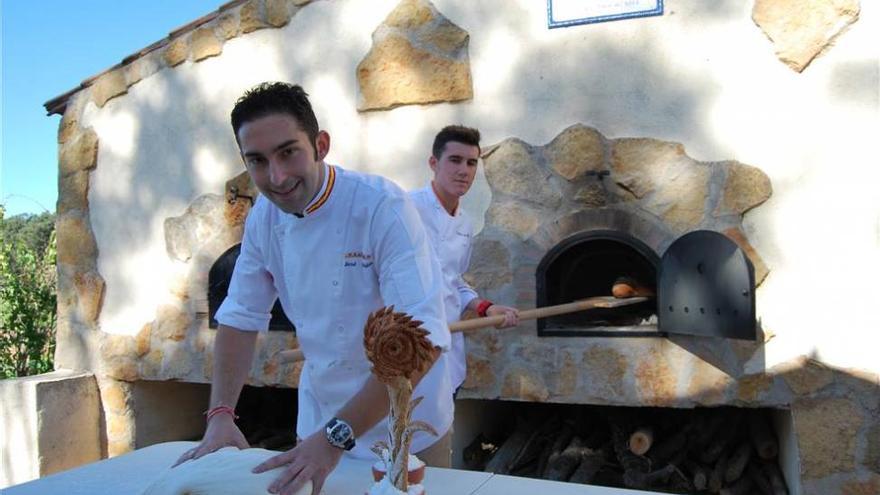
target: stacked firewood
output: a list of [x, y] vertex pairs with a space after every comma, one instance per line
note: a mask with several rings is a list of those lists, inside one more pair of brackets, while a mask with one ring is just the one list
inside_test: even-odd
[[581, 407], [543, 414], [531, 414], [520, 420], [509, 436], [501, 441], [494, 441], [482, 433], [463, 451], [466, 468], [492, 472], [578, 483], [676, 493], [718, 493], [726, 495], [760, 494], [784, 495], [788, 492], [778, 464], [778, 444], [772, 429], [767, 411], [726, 408], [693, 410]]

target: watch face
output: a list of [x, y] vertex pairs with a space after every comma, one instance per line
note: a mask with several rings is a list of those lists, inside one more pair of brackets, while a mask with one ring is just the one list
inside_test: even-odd
[[329, 442], [333, 445], [339, 448], [348, 449], [350, 444], [353, 444], [353, 432], [350, 426], [343, 421], [334, 418], [327, 426], [326, 431], [326, 435]]

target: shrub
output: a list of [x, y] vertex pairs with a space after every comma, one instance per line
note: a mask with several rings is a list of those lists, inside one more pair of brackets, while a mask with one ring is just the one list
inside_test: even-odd
[[[0, 378], [33, 375], [53, 370], [54, 338], [56, 323], [56, 273], [55, 264], [56, 258], [54, 229], [47, 229], [45, 225], [53, 225], [54, 215], [48, 214], [37, 216], [14, 217], [5, 221], [0, 208], [0, 230], [3, 240], [0, 250]], [[23, 230], [19, 227], [23, 224], [33, 224]], [[29, 235], [20, 235], [24, 231]]]

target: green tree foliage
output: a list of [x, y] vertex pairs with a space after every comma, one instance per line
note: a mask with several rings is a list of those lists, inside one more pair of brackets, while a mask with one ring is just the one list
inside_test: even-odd
[[0, 293], [0, 378], [4, 378], [44, 373], [53, 369], [54, 340], [56, 321], [56, 289], [54, 215], [49, 213], [38, 215], [20, 215], [6, 219], [0, 205]]

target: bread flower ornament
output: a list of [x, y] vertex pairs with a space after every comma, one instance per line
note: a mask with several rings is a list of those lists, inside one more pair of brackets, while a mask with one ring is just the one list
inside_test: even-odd
[[411, 463], [409, 449], [413, 435], [420, 430], [438, 436], [436, 429], [424, 422], [411, 420], [412, 412], [423, 398], [412, 399], [413, 386], [411, 381], [414, 376], [427, 370], [439, 349], [427, 337], [430, 332], [420, 327], [421, 322], [404, 313], [395, 312], [392, 306], [379, 309], [368, 317], [364, 331], [364, 344], [366, 355], [372, 366], [372, 371], [388, 390], [390, 402], [390, 446], [384, 442], [379, 442], [371, 449], [379, 455], [385, 466], [385, 476], [374, 485], [370, 493], [410, 494], [425, 492], [421, 486], [409, 487], [408, 467]]

